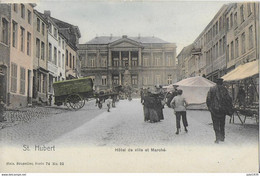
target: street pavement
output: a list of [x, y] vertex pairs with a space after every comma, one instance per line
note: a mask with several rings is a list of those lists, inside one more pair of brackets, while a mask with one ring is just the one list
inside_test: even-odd
[[[176, 126], [175, 116], [172, 109], [165, 107], [163, 111], [165, 119], [157, 123], [152, 123], [144, 122], [143, 113], [143, 108], [139, 98], [131, 101], [121, 100], [116, 103], [116, 108], [112, 108], [111, 112], [107, 112], [107, 108], [105, 104], [102, 109], [98, 109], [95, 105], [94, 101], [87, 102], [83, 109], [76, 111], [70, 111], [65, 108], [51, 107], [45, 108], [45, 115], [43, 115], [44, 108], [38, 113], [37, 118], [31, 117], [28, 121], [4, 128], [0, 130], [0, 144], [10, 144], [14, 145], [27, 144], [48, 144], [71, 145], [84, 144], [92, 146], [131, 146], [135, 145], [142, 146], [152, 145], [156, 144], [161, 145], [214, 145], [215, 136], [209, 111], [190, 110], [186, 112], [189, 124], [187, 134], [182, 127], [179, 135], [175, 135]], [[229, 122], [230, 117], [226, 117], [226, 141], [218, 145], [228, 145], [245, 146], [250, 144], [254, 145], [258, 145], [258, 126], [254, 119], [247, 119], [246, 124], [242, 126], [240, 122], [236, 117], [234, 124]]]
[[[143, 113], [143, 108], [139, 98], [131, 101], [123, 100], [116, 103], [116, 108], [112, 108], [111, 112], [107, 112], [107, 108], [105, 104], [102, 109], [98, 109], [94, 101], [89, 102], [81, 109], [77, 111], [70, 111], [63, 107], [39, 107], [35, 109], [27, 108], [23, 116], [30, 120], [24, 121], [19, 121], [14, 125], [6, 126], [0, 130], [0, 151], [2, 159], [0, 159], [6, 171], [28, 172], [27, 168], [28, 167], [7, 166], [6, 162], [14, 161], [29, 162], [48, 162], [52, 161], [65, 163], [66, 167], [32, 166], [28, 168], [35, 172], [152, 172], [239, 172], [250, 173], [258, 171], [258, 126], [254, 119], [247, 119], [246, 124], [242, 126], [240, 122], [236, 117], [234, 124], [229, 122], [229, 116], [226, 120], [226, 137], [225, 141], [218, 144], [214, 143], [215, 137], [210, 115], [208, 111], [191, 110], [187, 111], [187, 116], [189, 125], [187, 134], [182, 128], [179, 135], [175, 134], [176, 129], [175, 117], [172, 109], [165, 107], [163, 111], [164, 113], [164, 120], [157, 123], [150, 123], [144, 122]], [[47, 152], [37, 151], [23, 152], [23, 145], [29, 145], [32, 149], [34, 145], [55, 146], [55, 152], [45, 151]], [[133, 151], [129, 153], [129, 148]], [[145, 152], [146, 148], [149, 152]]]

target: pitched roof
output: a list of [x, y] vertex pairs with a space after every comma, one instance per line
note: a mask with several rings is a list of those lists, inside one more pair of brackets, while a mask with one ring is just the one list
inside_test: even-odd
[[[113, 37], [107, 36], [99, 36], [101, 37], [96, 37], [93, 39], [87, 42], [86, 44], [109, 44], [116, 41], [117, 40], [121, 39], [123, 37], [115, 36], [111, 36]], [[159, 38], [155, 37], [127, 37], [130, 39], [140, 43], [162, 43], [166, 44], [164, 43], [170, 43], [168, 42], [167, 42]]]
[[81, 34], [79, 29], [78, 26], [75, 26], [66, 22], [60, 20], [52, 17], [50, 17], [59, 27], [59, 28], [63, 29], [61, 28], [69, 28], [75, 30], [76, 30], [76, 32], [79, 36], [80, 38], [81, 36]]

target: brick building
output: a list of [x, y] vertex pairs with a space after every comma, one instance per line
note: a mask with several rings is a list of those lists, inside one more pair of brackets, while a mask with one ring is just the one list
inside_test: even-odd
[[[173, 43], [169, 43], [158, 38], [154, 37], [128, 37], [125, 35], [121, 37], [116, 37], [110, 36], [104, 36], [95, 38], [85, 44], [79, 44], [79, 53], [81, 60], [81, 71], [83, 76], [90, 76], [93, 78], [95, 87], [98, 90], [109, 88], [114, 86], [127, 84], [132, 86], [133, 88], [138, 89], [142, 87], [149, 87], [160, 84], [161, 85], [167, 85], [177, 81], [176, 70], [176, 45]], [[127, 81], [125, 76], [130, 76], [131, 81]]]

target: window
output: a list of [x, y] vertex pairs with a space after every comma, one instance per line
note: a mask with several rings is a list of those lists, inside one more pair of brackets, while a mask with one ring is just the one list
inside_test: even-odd
[[227, 32], [229, 29], [229, 18], [225, 19], [227, 20], [226, 23], [227, 26], [226, 27]]
[[143, 78], [143, 83], [144, 85], [148, 85], [148, 78], [149, 77], [145, 76]]
[[253, 48], [254, 43], [253, 34], [253, 28], [252, 24], [249, 28], [249, 47], [250, 49]]
[[2, 18], [2, 31], [1, 42], [7, 45], [8, 45], [8, 21], [4, 18]]
[[45, 43], [43, 42], [41, 42], [41, 59], [44, 60], [45, 56]]
[[73, 55], [72, 65], [72, 69], [75, 69], [75, 57]]
[[21, 67], [20, 68], [20, 94], [25, 94], [25, 74], [26, 76], [25, 72], [25, 68]]
[[113, 85], [119, 85], [119, 76], [113, 76]]
[[68, 66], [68, 50], [66, 50], [66, 66]]
[[20, 37], [21, 47], [20, 48], [23, 53], [24, 51], [24, 41], [25, 29], [22, 27], [20, 27], [21, 33]]
[[161, 64], [161, 58], [160, 57], [156, 57], [155, 60], [155, 66], [160, 66]]
[[118, 67], [119, 65], [119, 59], [117, 58], [113, 58], [113, 66]]
[[236, 59], [239, 55], [239, 41], [237, 37], [235, 40], [235, 57]]
[[62, 67], [64, 70], [64, 63], [65, 65], [64, 60], [64, 54], [62, 54]]
[[18, 33], [17, 27], [17, 23], [14, 21], [12, 21], [12, 45], [13, 47], [17, 47], [17, 31]]
[[41, 19], [37, 18], [37, 31], [40, 32], [40, 20]]
[[218, 27], [219, 29], [218, 24], [218, 20], [216, 23], [216, 34], [218, 34]]
[[242, 33], [241, 38], [241, 45], [242, 49], [241, 47], [242, 51], [241, 49], [242, 53], [243, 54], [244, 54], [246, 50], [245, 41], [245, 33]]
[[133, 75], [131, 81], [132, 79], [132, 85], [137, 85], [138, 83], [138, 79], [137, 75]]
[[58, 33], [57, 28], [54, 28], [54, 37], [57, 38]]
[[240, 10], [240, 18], [242, 24], [244, 21], [244, 12], [243, 5], [241, 5]]
[[231, 60], [235, 59], [234, 58], [234, 45], [232, 40], [231, 45]]
[[129, 64], [128, 57], [127, 59], [126, 57], [122, 59], [122, 66], [127, 67]]
[[43, 93], [46, 92], [47, 88], [47, 76], [44, 74], [42, 74], [43, 79], [42, 80], [42, 91]]
[[29, 55], [30, 57], [31, 53], [31, 33], [29, 32], [27, 32], [27, 55]]
[[223, 54], [222, 45], [222, 39], [220, 39], [219, 42], [219, 54], [222, 55]]
[[13, 63], [11, 65], [11, 92], [12, 92], [16, 93], [17, 89], [17, 65]]
[[222, 40], [223, 42], [223, 51], [222, 49], [224, 55], [225, 51], [226, 43], [225, 35]]
[[57, 49], [58, 48], [54, 47], [54, 64], [57, 65]]
[[44, 37], [45, 33], [45, 25], [43, 21], [42, 23], [42, 34]]
[[147, 67], [148, 65], [149, 67], [149, 59], [146, 57], [145, 56], [143, 66]]
[[172, 75], [168, 75], [167, 79], [167, 83], [168, 85], [172, 84]]
[[62, 38], [58, 37], [58, 45], [61, 46], [61, 39]]
[[102, 76], [102, 84], [103, 86], [107, 85], [107, 76]]
[[219, 20], [219, 31], [222, 31], [222, 17], [220, 17]]
[[49, 23], [49, 33], [52, 34], [52, 25], [53, 24]]
[[166, 60], [166, 66], [171, 66], [172, 55], [171, 57], [171, 55], [167, 55]]
[[62, 40], [62, 49], [64, 49], [65, 43], [64, 45], [64, 40]]
[[106, 67], [107, 65], [107, 60], [105, 56], [102, 57], [102, 61], [101, 65], [102, 67]]
[[58, 66], [61, 67], [61, 53], [62, 52], [58, 51]]
[[230, 28], [234, 27], [233, 26], [233, 13], [231, 13], [230, 16]]
[[52, 45], [53, 44], [49, 43], [49, 61], [52, 61]]
[[252, 14], [251, 3], [249, 3], [251, 2], [247, 3], [247, 8], [248, 16], [250, 16]]
[[161, 76], [160, 75], [156, 75], [155, 78], [155, 84], [159, 84], [160, 86], [161, 82]]
[[17, 11], [17, 4], [15, 3], [13, 3], [13, 9], [16, 13]]
[[95, 67], [95, 63], [94, 58], [93, 56], [90, 60], [90, 67]]
[[69, 55], [69, 67], [72, 68], [72, 56], [70, 52]]
[[21, 17], [24, 18], [25, 18], [25, 8], [24, 4], [21, 4]]
[[138, 66], [138, 60], [135, 56], [135, 58], [132, 58], [132, 66]]
[[218, 45], [218, 41], [216, 44], [216, 59], [219, 55], [219, 51], [218, 48], [219, 50]]
[[31, 11], [29, 10], [27, 11], [28, 17], [28, 23], [31, 24]]
[[36, 57], [39, 58], [40, 58], [40, 41], [37, 37], [36, 39]]
[[229, 45], [227, 45], [226, 56], [228, 62], [229, 60]]
[[237, 27], [237, 11], [234, 15], [234, 26]]

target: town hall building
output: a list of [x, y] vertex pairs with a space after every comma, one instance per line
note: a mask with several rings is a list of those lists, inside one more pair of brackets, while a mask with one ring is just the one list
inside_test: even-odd
[[[129, 37], [125, 35], [121, 37], [118, 37], [112, 36], [104, 36], [96, 37], [85, 44], [79, 44], [79, 56], [81, 60], [81, 76], [89, 76], [93, 79], [96, 90], [101, 90], [111, 88], [114, 86], [123, 85], [121, 86], [128, 85], [135, 89], [151, 87], [158, 85], [168, 85], [177, 81], [176, 54], [176, 43], [170, 43], [156, 37]], [[130, 80], [126, 79], [126, 75], [130, 77]]]

